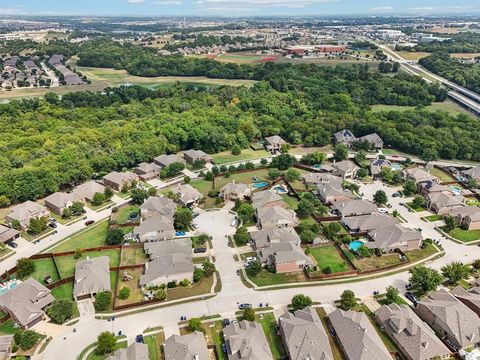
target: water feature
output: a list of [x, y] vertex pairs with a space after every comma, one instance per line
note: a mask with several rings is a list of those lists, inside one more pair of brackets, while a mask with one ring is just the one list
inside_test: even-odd
[[265, 181], [258, 181], [260, 182], [255, 182], [251, 184], [252, 187], [258, 189], [258, 188], [262, 188], [268, 186], [269, 183]]
[[363, 247], [363, 242], [358, 240], [357, 240], [350, 242], [349, 246], [348, 244], [350, 250], [354, 251], [358, 251], [358, 250], [362, 245]]

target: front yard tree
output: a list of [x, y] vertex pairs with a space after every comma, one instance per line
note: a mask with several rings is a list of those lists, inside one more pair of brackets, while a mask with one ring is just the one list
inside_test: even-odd
[[17, 260], [17, 276], [21, 279], [23, 279], [34, 273], [36, 269], [35, 262], [31, 259], [25, 258], [21, 258]]
[[405, 196], [410, 196], [416, 193], [416, 184], [414, 180], [408, 180], [404, 183], [403, 188], [403, 192]]
[[368, 176], [368, 171], [364, 168], [360, 168], [357, 173], [357, 177], [361, 179], [362, 179]]
[[460, 280], [467, 279], [470, 274], [469, 266], [462, 263], [458, 261], [454, 261], [446, 265], [441, 268], [442, 274], [444, 276], [451, 282], [449, 283], [456, 285]]
[[420, 208], [424, 206], [425, 204], [425, 200], [423, 196], [419, 195], [418, 195], [413, 199], [412, 203], [415, 208]]
[[252, 205], [247, 203], [242, 203], [244, 204], [241, 204], [237, 211], [238, 217], [242, 220], [244, 224], [248, 223], [252, 220], [255, 213], [255, 210]]
[[174, 216], [174, 225], [176, 230], [184, 231], [188, 231], [189, 227], [193, 220], [193, 215], [191, 210], [187, 208], [179, 208], [176, 212]]
[[73, 202], [70, 208], [74, 215], [82, 213], [84, 211], [84, 207], [83, 203], [79, 202]]
[[444, 230], [447, 232], [449, 232], [453, 230], [457, 227], [458, 227], [458, 222], [454, 216], [449, 215], [444, 217], [444, 223], [445, 221]]
[[374, 195], [373, 197], [374, 201], [378, 204], [387, 204], [388, 200], [386, 193], [382, 190], [377, 190]]
[[349, 290], [345, 290], [341, 295], [340, 300], [340, 306], [344, 311], [350, 310], [356, 306], [357, 304], [357, 300], [353, 291]]
[[241, 148], [238, 144], [232, 146], [232, 150], [231, 151], [232, 155], [237, 156], [241, 154]]
[[30, 219], [28, 231], [30, 234], [37, 235], [41, 233], [47, 228], [48, 220], [45, 216], [40, 218], [34, 218]]
[[71, 318], [73, 314], [73, 301], [66, 299], [56, 299], [52, 304], [47, 311], [48, 316], [57, 324], [63, 324], [67, 320]]
[[383, 167], [380, 172], [380, 175], [383, 181], [387, 183], [392, 183], [393, 181], [394, 175], [394, 171], [389, 167]]
[[123, 231], [119, 228], [113, 228], [108, 230], [106, 241], [107, 245], [118, 245], [122, 244], [124, 239], [124, 235]]
[[214, 264], [209, 261], [204, 261], [202, 265], [203, 270], [206, 277], [212, 277], [216, 270], [215, 264]]
[[101, 311], [107, 310], [110, 305], [112, 301], [112, 296], [111, 292], [107, 291], [97, 293], [95, 297], [95, 309]]
[[111, 187], [107, 186], [104, 191], [104, 197], [107, 199], [111, 199], [113, 197], [114, 193], [114, 192]]
[[255, 310], [252, 308], [248, 308], [244, 310], [243, 316], [245, 320], [253, 322], [254, 320], [255, 322]]
[[117, 341], [113, 334], [110, 332], [106, 331], [99, 334], [97, 340], [97, 346], [94, 352], [98, 355], [104, 355], [109, 354], [113, 351]]
[[247, 270], [248, 273], [253, 276], [256, 276], [260, 274], [262, 270], [262, 265], [260, 261], [258, 260], [256, 260], [252, 262], [251, 263]]
[[198, 318], [191, 318], [188, 322], [188, 327], [190, 332], [200, 331], [201, 332], [205, 332], [200, 319]]
[[409, 281], [414, 291], [416, 291], [419, 296], [422, 296], [431, 291], [435, 291], [440, 284], [442, 280], [442, 276], [437, 270], [425, 267], [426, 266], [416, 266], [409, 270], [411, 275]]
[[62, 218], [66, 219], [70, 219], [73, 215], [73, 212], [71, 208], [65, 208], [62, 213]]
[[312, 305], [312, 299], [309, 297], [303, 294], [298, 294], [294, 296], [293, 297], [291, 303], [294, 312], [295, 311], [300, 310]]
[[281, 176], [281, 171], [276, 168], [270, 168], [268, 171], [268, 175], [270, 179], [275, 180]]
[[155, 297], [156, 300], [162, 301], [166, 299], [167, 298], [167, 294], [165, 290], [163, 289], [158, 289], [155, 293], [154, 297]]
[[235, 235], [234, 233], [234, 239], [237, 245], [242, 246], [247, 245], [248, 241], [250, 240], [250, 236], [245, 226], [241, 226], [243, 227], [237, 228]]
[[346, 145], [344, 144], [337, 144], [334, 148], [334, 159], [337, 161], [342, 161], [347, 159], [348, 155], [348, 149]]
[[387, 304], [390, 304], [397, 303], [399, 299], [399, 292], [397, 288], [393, 286], [388, 286], [386, 290], [385, 300]]
[[139, 188], [133, 188], [135, 189], [131, 190], [131, 202], [136, 205], [142, 205], [144, 202], [148, 197], [149, 196], [147, 191]]
[[92, 205], [94, 206], [98, 206], [102, 204], [105, 200], [106, 199], [104, 194], [98, 192], [94, 194], [92, 201]]
[[361, 165], [361, 164], [367, 160], [367, 155], [365, 151], [364, 150], [359, 150], [355, 156], [355, 161], [356, 159], [357, 163]]

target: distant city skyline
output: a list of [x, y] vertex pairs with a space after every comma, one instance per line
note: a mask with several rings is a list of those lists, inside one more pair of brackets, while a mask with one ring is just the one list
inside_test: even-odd
[[460, 0], [454, 2], [450, 0], [405, 0], [400, 2], [396, 0], [251, 0], [99, 0], [66, 1], [62, 0], [0, 0], [0, 16], [13, 15], [21, 16], [34, 15], [54, 16], [67, 15], [130, 16], [226, 16], [230, 17], [245, 16], [296, 16], [363, 15], [368, 16], [401, 15], [480, 15], [480, 5], [478, 0]]

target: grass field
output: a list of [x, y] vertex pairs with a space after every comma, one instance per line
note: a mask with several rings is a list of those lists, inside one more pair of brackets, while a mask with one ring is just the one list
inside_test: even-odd
[[149, 360], [162, 360], [163, 358], [161, 350], [161, 346], [165, 340], [164, 334], [165, 333], [161, 332], [153, 335], [144, 336], [144, 342], [148, 347], [149, 356]]
[[412, 60], [416, 61], [424, 57], [431, 55], [431, 53], [425, 52], [418, 52], [402, 51], [398, 51], [397, 54], [398, 54], [402, 57], [407, 60]]
[[298, 199], [288, 195], [280, 195], [287, 204], [289, 209], [292, 210], [297, 210], [298, 204]]
[[421, 212], [426, 210], [426, 208], [422, 206], [419, 207], [415, 207], [413, 203], [413, 201], [410, 202], [405, 203], [405, 205], [406, 205], [416, 212]]
[[430, 170], [430, 173], [438, 178], [439, 178], [440, 182], [447, 182], [456, 181], [455, 179], [446, 172], [438, 168], [434, 167]]
[[241, 155], [233, 155], [230, 151], [226, 151], [212, 155], [215, 164], [220, 165], [233, 162], [246, 161], [255, 159], [262, 158], [269, 156], [269, 153], [265, 150], [256, 150], [250, 149], [242, 149]]
[[285, 356], [286, 352], [281, 338], [277, 333], [277, 321], [273, 313], [263, 314], [263, 317], [257, 316], [257, 321], [261, 324], [271, 350], [274, 359], [276, 360], [281, 359]]
[[124, 247], [122, 250], [121, 266], [128, 265], [144, 264], [146, 262], [147, 258], [147, 257], [142, 247]]
[[49, 258], [45, 259], [34, 260], [35, 266], [35, 272], [30, 276], [32, 277], [42, 284], [45, 284], [44, 280], [45, 276], [50, 275], [52, 279], [52, 282], [58, 281], [60, 279], [54, 264], [53, 259]]
[[[443, 102], [437, 102], [425, 107], [426, 110], [431, 111], [446, 111], [452, 115], [456, 115], [463, 114], [472, 115], [468, 111], [459, 105], [454, 102], [450, 100], [447, 100]], [[410, 106], [386, 105], [381, 104], [377, 105], [372, 105], [372, 111], [376, 112], [381, 111], [399, 111], [414, 110], [416, 107]]]
[[52, 290], [52, 295], [57, 299], [72, 299], [73, 287], [73, 281], [68, 283], [67, 283], [53, 289]]
[[[118, 286], [117, 296], [120, 291], [124, 286], [130, 289], [130, 295], [128, 299], [122, 300], [117, 297], [116, 304], [117, 305], [122, 305], [140, 302], [143, 300], [144, 295], [142, 290], [139, 284], [140, 277], [143, 273], [143, 269], [139, 268], [140, 269], [131, 269], [127, 271], [129, 275], [134, 278], [125, 282], [120, 279]], [[120, 272], [123, 274], [123, 271]]]
[[18, 327], [17, 327], [15, 322], [11, 319], [0, 325], [0, 335], [11, 335], [15, 334], [18, 330]]
[[467, 243], [473, 241], [480, 240], [480, 230], [464, 230], [460, 228], [455, 228], [455, 229], [447, 233], [449, 234], [449, 235], [458, 240]]
[[385, 254], [380, 257], [374, 255], [369, 258], [358, 259], [352, 260], [356, 268], [361, 271], [377, 269], [381, 269], [390, 266], [400, 264], [401, 262], [398, 254], [395, 253], [391, 254]]
[[326, 267], [330, 267], [332, 273], [341, 272], [350, 270], [347, 264], [334, 246], [322, 246], [320, 247], [310, 248], [310, 253], [318, 265], [320, 269], [325, 269]]
[[436, 247], [435, 246], [431, 244], [427, 244], [423, 249], [412, 250], [406, 251], [404, 252], [411, 262], [415, 262], [419, 260], [427, 257], [436, 253], [437, 251]]
[[290, 274], [280, 273], [272, 273], [266, 270], [262, 270], [259, 275], [255, 276], [250, 276], [249, 274], [249, 279], [258, 286], [268, 286], [272, 285], [293, 283], [297, 282], [306, 281], [306, 279], [303, 273]]
[[435, 214], [431, 215], [421, 218], [424, 219], [429, 222], [432, 222], [442, 220], [443, 217], [440, 215]]
[[[109, 354], [105, 355], [97, 355], [94, 350], [87, 356], [86, 360], [103, 360], [107, 359], [108, 356], [109, 358]], [[118, 341], [114, 347], [114, 351], [118, 349], [125, 348], [127, 348], [128, 344], [127, 341]]]
[[211, 277], [202, 279], [199, 283], [195, 284], [190, 287], [179, 287], [167, 290], [167, 300], [175, 300], [187, 297], [205, 294], [209, 294], [213, 283], [213, 276]]
[[74, 259], [74, 255], [57, 257], [55, 258], [58, 269], [62, 278], [70, 277], [74, 275], [75, 267], [76, 262], [87, 258], [94, 258], [102, 256], [107, 256], [110, 260], [110, 267], [118, 266], [120, 262], [120, 249], [111, 249], [107, 250], [91, 252], [83, 253], [81, 259]]
[[116, 213], [111, 213], [113, 214], [113, 218], [116, 222], [118, 224], [125, 224], [129, 222], [128, 217], [130, 213], [138, 213], [139, 211], [139, 206], [135, 205], [128, 205], [120, 207]]
[[105, 245], [106, 238], [108, 230], [108, 220], [104, 220], [96, 224], [93, 224], [91, 227], [84, 231], [80, 232], [64, 242], [55, 247], [50, 250], [50, 252], [59, 252], [72, 251], [81, 248], [79, 249], [91, 248]]
[[268, 169], [258, 169], [247, 172], [232, 174], [229, 178], [219, 177], [215, 178], [215, 187], [217, 190], [221, 188], [228, 183], [235, 181], [237, 183], [242, 183], [248, 185], [255, 181], [253, 179], [255, 176], [257, 179], [256, 181], [269, 181], [268, 174]]

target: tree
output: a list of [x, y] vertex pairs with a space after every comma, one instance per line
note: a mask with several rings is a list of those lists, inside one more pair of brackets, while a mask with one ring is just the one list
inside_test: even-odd
[[435, 291], [440, 284], [442, 280], [442, 276], [437, 270], [425, 267], [426, 266], [416, 266], [409, 270], [411, 275], [409, 281], [413, 289], [420, 297], [427, 293], [431, 291]]
[[334, 159], [337, 161], [342, 161], [347, 159], [348, 157], [348, 150], [347, 145], [339, 143], [341, 144], [337, 144], [334, 148]]
[[122, 300], [125, 300], [129, 298], [130, 294], [130, 289], [127, 287], [125, 286], [120, 289], [118, 297]]
[[433, 147], [424, 147], [420, 155], [420, 159], [426, 162], [427, 165], [429, 162], [438, 160], [438, 151]]
[[394, 171], [389, 167], [383, 167], [380, 172], [380, 176], [384, 182], [389, 183], [393, 183], [394, 173]]
[[448, 215], [444, 217], [444, 220], [445, 224], [443, 228], [446, 232], [450, 232], [455, 229], [459, 225], [457, 219], [454, 217], [450, 215]]
[[415, 208], [422, 208], [425, 204], [425, 200], [423, 196], [419, 195], [418, 195], [413, 199], [412, 204], [414, 207]]
[[258, 276], [262, 270], [262, 265], [260, 261], [258, 260], [254, 260], [256, 261], [251, 262], [249, 267], [247, 268], [247, 272], [252, 276]]
[[244, 320], [251, 321], [251, 322], [255, 321], [255, 310], [252, 308], [246, 308], [244, 311], [243, 316]]
[[22, 350], [26, 351], [32, 348], [39, 340], [41, 336], [39, 334], [32, 330], [20, 330], [15, 333], [14, 338], [15, 342]]
[[323, 226], [322, 231], [323, 235], [328, 239], [330, 240], [334, 240], [336, 239], [338, 234], [341, 229], [341, 225], [339, 223], [335, 222], [332, 222], [328, 224]]
[[0, 208], [7, 207], [11, 204], [11, 200], [5, 195], [0, 195]]
[[84, 204], [80, 202], [73, 202], [71, 206], [70, 207], [71, 210], [74, 215], [77, 215], [83, 212], [84, 212]]
[[242, 246], [247, 245], [250, 239], [250, 235], [248, 232], [246, 227], [244, 226], [238, 227], [233, 237], [237, 246]]
[[188, 322], [188, 328], [190, 332], [192, 332], [199, 331], [204, 333], [205, 331], [199, 318], [190, 318]]
[[308, 229], [307, 230], [303, 230], [300, 234], [300, 238], [302, 243], [305, 244], [309, 244], [313, 243], [313, 242], [316, 237], [316, 233]]
[[135, 188], [131, 190], [131, 202], [136, 205], [142, 205], [144, 202], [148, 197], [149, 196], [147, 191], [143, 189], [137, 188]]
[[232, 155], [237, 156], [241, 154], [241, 147], [238, 145], [234, 145], [232, 148], [231, 153], [232, 151]]
[[301, 310], [307, 307], [312, 305], [312, 300], [310, 297], [303, 294], [298, 294], [294, 296], [293, 297], [291, 303], [291, 304], [293, 311]]
[[167, 294], [165, 290], [163, 289], [159, 289], [155, 292], [154, 296], [156, 300], [162, 301], [166, 299], [167, 298]]
[[281, 176], [281, 171], [276, 168], [270, 168], [268, 171], [268, 175], [270, 179], [275, 180], [279, 177]]
[[367, 160], [367, 155], [365, 151], [363, 150], [361, 150], [357, 152], [355, 156], [355, 161], [356, 159], [357, 163], [361, 165], [361, 164]]
[[96, 355], [104, 355], [109, 354], [113, 351], [117, 341], [113, 334], [110, 332], [107, 331], [100, 333], [97, 338], [97, 345], [95, 351]]
[[292, 168], [291, 168], [289, 169], [288, 169], [285, 175], [286, 180], [290, 182], [292, 182], [300, 179], [300, 173], [296, 170]]
[[478, 182], [477, 180], [473, 178], [469, 178], [467, 182], [467, 186], [470, 188], [474, 188], [474, 189], [478, 188]]
[[25, 258], [21, 258], [19, 259], [18, 259], [16, 264], [17, 270], [17, 276], [21, 279], [23, 279], [29, 276], [35, 272], [36, 268], [35, 262], [31, 259]]
[[202, 266], [204, 273], [206, 277], [212, 277], [216, 270], [215, 264], [210, 262], [210, 261], [207, 260], [203, 262]]
[[441, 268], [442, 275], [449, 279], [450, 283], [456, 285], [460, 280], [467, 279], [470, 274], [469, 266], [462, 263], [458, 261], [454, 261], [446, 265]]
[[184, 231], [188, 230], [193, 220], [193, 214], [191, 210], [187, 208], [179, 208], [174, 215], [174, 225], [176, 230]]
[[191, 178], [188, 176], [184, 176], [184, 179], [183, 180], [185, 184], [189, 184], [191, 182]]
[[193, 274], [193, 279], [194, 283], [198, 283], [200, 281], [205, 277], [205, 273], [203, 269], [195, 267]]
[[388, 200], [386, 193], [382, 190], [377, 190], [374, 195], [373, 198], [374, 202], [380, 205], [383, 204], [387, 204]]
[[43, 232], [47, 228], [48, 220], [45, 216], [40, 218], [31, 218], [29, 223], [28, 232], [33, 235], [37, 235]]
[[65, 208], [62, 213], [62, 218], [66, 219], [70, 219], [73, 215], [73, 212], [71, 208]]
[[279, 155], [274, 157], [271, 162], [270, 166], [273, 168], [277, 168], [279, 170], [284, 171], [288, 169], [293, 166], [296, 162], [296, 158], [293, 156], [287, 153], [283, 153]]
[[94, 194], [92, 200], [92, 205], [95, 206], [100, 206], [106, 199], [104, 194], [98, 192]]
[[104, 292], [100, 292], [95, 295], [95, 309], [99, 311], [102, 311], [107, 310], [110, 305], [112, 301], [112, 296], [111, 292], [107, 291], [102, 291]]
[[252, 205], [247, 203], [242, 203], [244, 204], [241, 204], [237, 211], [237, 213], [238, 217], [242, 220], [244, 224], [249, 224], [252, 220], [255, 213], [255, 210]]
[[357, 304], [357, 300], [353, 291], [349, 290], [344, 290], [341, 295], [340, 300], [340, 306], [344, 311], [350, 310], [356, 306]]
[[108, 231], [106, 239], [106, 244], [109, 245], [119, 245], [123, 243], [124, 239], [124, 234], [121, 228], [112, 228], [108, 230]]
[[385, 301], [388, 304], [397, 303], [399, 300], [399, 293], [398, 289], [393, 286], [388, 286], [386, 290]]
[[364, 168], [360, 168], [357, 172], [357, 177], [361, 179], [362, 179], [368, 176], [368, 171]]
[[48, 316], [57, 324], [62, 324], [73, 316], [73, 302], [68, 299], [56, 299], [50, 306], [47, 311]]
[[[148, 197], [152, 197], [157, 195], [157, 191], [155, 187], [149, 187], [147, 191]], [[187, 175], [184, 179], [185, 184], [190, 182], [190, 179]]]
[[403, 188], [403, 192], [405, 196], [410, 196], [416, 193], [417, 187], [416, 189], [416, 184], [414, 180], [408, 180], [404, 183]]
[[299, 217], [305, 218], [311, 215], [315, 212], [315, 207], [313, 203], [305, 199], [303, 199], [298, 202], [296, 211]]
[[113, 197], [114, 193], [114, 192], [111, 187], [107, 186], [106, 186], [103, 194], [106, 200], [107, 199], [111, 199]]

